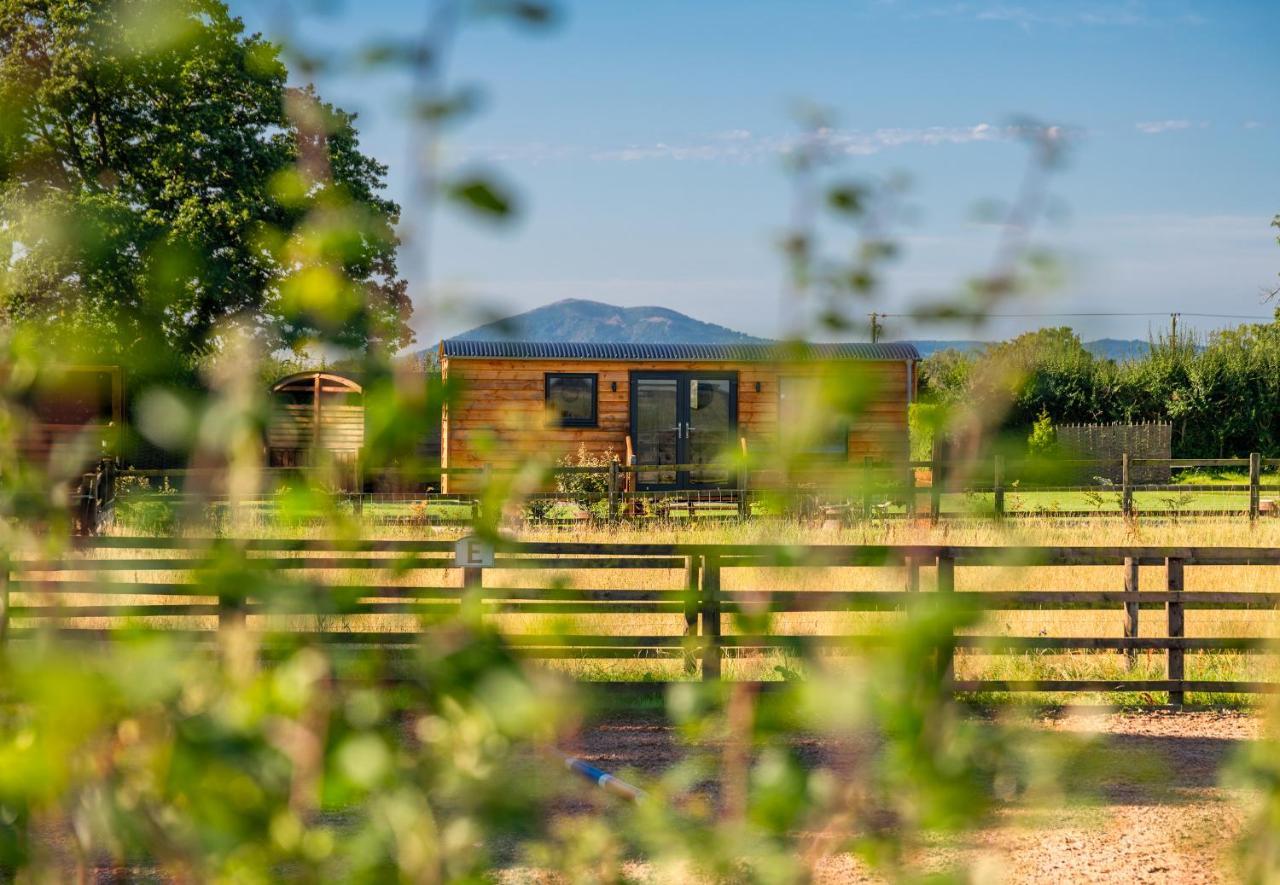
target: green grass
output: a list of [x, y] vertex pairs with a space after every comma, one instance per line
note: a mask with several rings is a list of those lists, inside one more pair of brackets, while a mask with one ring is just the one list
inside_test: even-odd
[[[1122, 510], [1119, 491], [1109, 491], [1093, 494], [1083, 491], [1005, 492], [1005, 512], [1041, 513], [1050, 514], [1060, 511], [1079, 511], [1117, 514]], [[1190, 511], [1240, 511], [1248, 509], [1248, 493], [1203, 491], [1187, 492], [1135, 492], [1133, 496], [1134, 504], [1139, 513], [1172, 513]], [[953, 493], [943, 495], [941, 504], [943, 512], [991, 512], [994, 506], [994, 496], [990, 493]]]

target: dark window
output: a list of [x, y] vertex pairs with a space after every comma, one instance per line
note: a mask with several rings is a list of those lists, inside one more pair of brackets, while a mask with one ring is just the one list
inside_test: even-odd
[[113, 378], [110, 372], [71, 368], [51, 379], [42, 379], [35, 387], [33, 409], [39, 421], [46, 424], [76, 426], [109, 424], [113, 419]]
[[545, 394], [547, 410], [551, 420], [559, 426], [572, 427], [597, 426], [597, 375], [593, 373], [548, 373], [545, 378]]
[[278, 391], [275, 394], [277, 400], [281, 403], [286, 405], [305, 406], [311, 406], [314, 399], [314, 390], [310, 387], [304, 388], [290, 388]]
[[825, 458], [846, 458], [848, 453], [849, 420], [832, 401], [833, 398], [820, 377], [784, 377], [779, 378], [779, 424], [786, 444], [794, 453]]
[[322, 409], [332, 406], [357, 407], [362, 405], [362, 394], [353, 391], [345, 392], [322, 392], [320, 402]]

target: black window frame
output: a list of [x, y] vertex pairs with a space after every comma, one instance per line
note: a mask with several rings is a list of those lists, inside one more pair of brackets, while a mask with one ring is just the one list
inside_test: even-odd
[[[830, 419], [839, 426], [841, 441], [840, 447], [822, 448], [807, 448], [796, 453], [803, 458], [816, 462], [847, 462], [850, 454], [849, 437], [853, 427], [852, 416], [845, 414], [833, 414]], [[783, 426], [783, 406], [785, 381], [811, 382], [821, 384], [823, 380], [816, 376], [801, 374], [784, 374], [777, 376], [779, 432], [785, 435], [786, 431]]]
[[[544, 407], [554, 427], [585, 428], [598, 427], [599, 407], [599, 372], [545, 372], [544, 377]], [[577, 418], [565, 418], [552, 412], [551, 387], [553, 379], [581, 379], [590, 378], [592, 383], [591, 414], [589, 419]]]

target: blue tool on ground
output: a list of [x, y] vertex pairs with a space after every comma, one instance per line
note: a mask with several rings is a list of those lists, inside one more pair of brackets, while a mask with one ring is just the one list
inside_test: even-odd
[[568, 769], [577, 773], [606, 791], [618, 797], [634, 803], [648, 796], [643, 790], [617, 778], [610, 774], [582, 760], [561, 753], [564, 763]]

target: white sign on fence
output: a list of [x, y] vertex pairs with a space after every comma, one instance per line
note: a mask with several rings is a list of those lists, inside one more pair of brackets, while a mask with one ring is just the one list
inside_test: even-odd
[[455, 562], [457, 566], [465, 568], [484, 568], [494, 566], [494, 548], [491, 542], [474, 536], [467, 536], [458, 540], [455, 547]]

